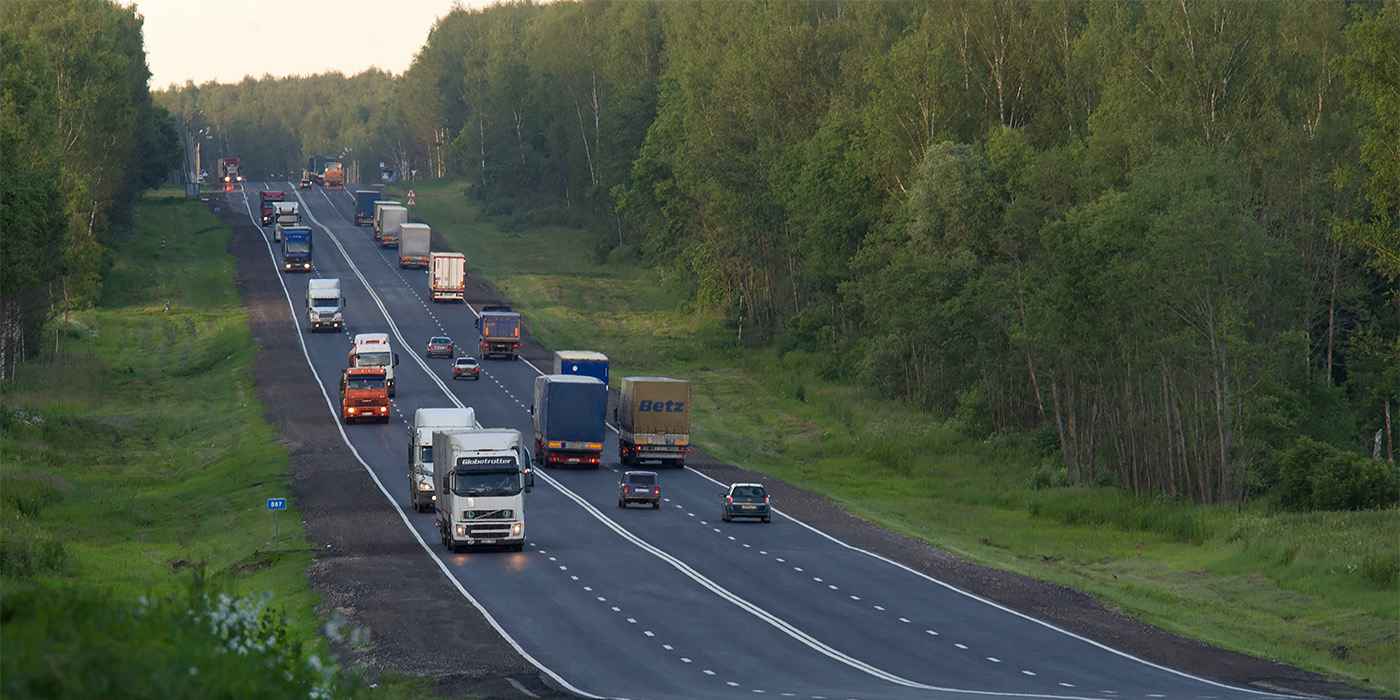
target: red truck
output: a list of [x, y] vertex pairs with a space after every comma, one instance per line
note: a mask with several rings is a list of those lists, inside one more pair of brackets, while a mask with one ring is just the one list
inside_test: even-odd
[[218, 173], [220, 181], [229, 184], [244, 181], [240, 173], [240, 158], [236, 156], [230, 156], [221, 159], [218, 163]]
[[259, 191], [261, 224], [265, 226], [270, 225], [276, 220], [276, 211], [275, 202], [280, 202], [285, 201], [286, 193], [282, 191]]
[[387, 423], [390, 417], [390, 410], [387, 371], [384, 367], [352, 367], [343, 371], [340, 386], [342, 419], [347, 425], [357, 420], [367, 419]]

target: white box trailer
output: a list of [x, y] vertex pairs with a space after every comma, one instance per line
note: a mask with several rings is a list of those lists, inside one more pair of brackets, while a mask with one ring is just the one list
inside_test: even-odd
[[401, 268], [427, 268], [430, 259], [431, 229], [427, 224], [419, 223], [402, 223], [399, 229], [399, 263]]
[[428, 271], [430, 292], [433, 301], [465, 301], [466, 258], [463, 254], [454, 252], [431, 252]]

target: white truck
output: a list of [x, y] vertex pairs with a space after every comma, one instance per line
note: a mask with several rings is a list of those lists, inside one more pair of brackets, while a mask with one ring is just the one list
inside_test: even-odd
[[432, 510], [435, 489], [433, 473], [433, 432], [438, 431], [447, 431], [479, 428], [473, 408], [420, 408], [415, 410], [413, 424], [409, 431], [408, 452], [408, 467], [409, 501], [414, 510], [420, 512]]
[[466, 258], [463, 254], [454, 252], [431, 252], [427, 274], [432, 301], [465, 301]]
[[525, 494], [533, 489], [533, 475], [530, 470], [531, 455], [522, 445], [521, 433], [515, 429], [477, 429], [434, 431], [433, 436], [434, 479], [436, 489], [435, 524], [439, 530], [442, 544], [450, 551], [457, 552], [460, 547], [474, 545], [506, 545], [516, 551], [522, 551], [525, 543]]
[[388, 394], [392, 398], [396, 393], [395, 368], [399, 362], [398, 354], [392, 351], [387, 334], [380, 333], [356, 335], [347, 359], [347, 366], [352, 368], [359, 367], [381, 367], [385, 369]]
[[307, 310], [309, 326], [313, 332], [326, 328], [340, 331], [344, 328], [343, 311], [346, 302], [341, 294], [340, 282], [338, 278], [309, 279], [307, 293]]
[[274, 235], [273, 240], [276, 242], [281, 241], [282, 235], [281, 228], [296, 226], [300, 224], [299, 202], [274, 202]]
[[430, 258], [431, 229], [427, 224], [419, 223], [402, 223], [399, 228], [399, 264], [401, 268], [427, 268]]
[[395, 203], [388, 203], [378, 200], [375, 204], [375, 212], [372, 226], [374, 240], [383, 247], [397, 245], [399, 238], [399, 229], [401, 225], [408, 222], [408, 212], [406, 208]]

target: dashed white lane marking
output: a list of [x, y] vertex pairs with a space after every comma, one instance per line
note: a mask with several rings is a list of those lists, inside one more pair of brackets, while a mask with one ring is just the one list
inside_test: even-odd
[[860, 596], [856, 595], [850, 595], [849, 598], [854, 601], [858, 601], [862, 600]]
[[637, 621], [633, 618], [629, 617], [628, 619], [627, 617], [627, 622], [630, 624], [637, 624]]
[[760, 689], [752, 689], [752, 693], [759, 694], [763, 694], [767, 691]]
[[1038, 675], [1037, 673], [1032, 671], [1023, 669], [1021, 672], [1022, 674], [1033, 677]]
[[800, 573], [804, 571], [805, 570], [801, 567], [793, 566], [793, 570]]
[[568, 567], [564, 565], [560, 565], [558, 568], [562, 571], [567, 571]]
[[835, 591], [839, 590], [839, 587], [833, 584], [828, 584], [827, 586], [829, 590]]
[[731, 687], [739, 687], [740, 684], [734, 681], [726, 681], [726, 684]]
[[872, 605], [873, 609], [884, 612], [886, 610], [883, 606], [877, 605]]
[[607, 601], [606, 597], [600, 596], [596, 597], [599, 602], [605, 602]]
[[775, 560], [779, 563], [785, 563], [785, 559], [779, 557]]
[[994, 657], [989, 656], [985, 658], [990, 662], [995, 663], [1001, 663], [1001, 660], [995, 657]]
[[558, 560], [557, 559], [556, 557], [550, 556], [549, 559], [549, 561], [553, 562]]
[[760, 550], [759, 553], [762, 555], [768, 555], [768, 552], [764, 550]]
[[751, 548], [751, 545], [747, 543], [743, 543], [742, 546], [745, 548]]
[[611, 610], [615, 612], [621, 612], [620, 607], [616, 606], [610, 606]]
[[593, 588], [592, 590], [591, 586], [584, 586], [584, 590], [588, 592], [592, 592]]
[[908, 624], [911, 621], [907, 618], [903, 617], [899, 617], [898, 620], [902, 623]]
[[939, 636], [938, 632], [932, 629], [927, 629], [926, 628], [925, 633], [931, 636]]
[[1146, 695], [1148, 696], [1146, 697], [1153, 698], [1162, 698], [1167, 697], [1163, 694], [1151, 693]]
[[644, 635], [650, 638], [656, 636], [653, 634], [655, 633], [650, 630], [644, 630]]
[[1077, 687], [1073, 684], [1064, 682], [1059, 682], [1058, 685], [1062, 687], [1068, 688], [1072, 688]]
[[821, 577], [813, 577], [812, 581], [816, 582], [821, 583], [824, 581]]
[[666, 644], [662, 644], [663, 649], [664, 649], [668, 651], [672, 651], [673, 649], [672, 645]]
[[571, 575], [571, 580], [576, 581], [580, 580], [578, 579], [580, 578], [576, 575]]
[[703, 673], [707, 675], [712, 676], [716, 675], [714, 671], [710, 669], [703, 669]]
[[691, 659], [687, 657], [680, 657], [680, 660], [684, 663], [688, 664], [692, 663], [692, 659]]
[[687, 511], [687, 516], [692, 517], [694, 517], [694, 513], [688, 512]]
[[967, 646], [961, 643], [955, 643], [955, 645], [954, 646], [962, 650], [967, 650], [968, 648]]
[[733, 536], [731, 535], [727, 537], [730, 541], [734, 541], [736, 538]]

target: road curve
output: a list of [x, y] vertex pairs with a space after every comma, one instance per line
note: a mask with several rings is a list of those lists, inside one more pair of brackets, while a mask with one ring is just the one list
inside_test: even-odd
[[[353, 225], [353, 203], [346, 191], [298, 190], [292, 182], [269, 185], [296, 194], [316, 231], [315, 276], [340, 278], [347, 304], [344, 334], [307, 333], [303, 308], [308, 274], [280, 275], [311, 367], [326, 392], [328, 411], [352, 333], [390, 331], [401, 358], [394, 418], [389, 425], [354, 425], [341, 429], [351, 448], [399, 510], [405, 526], [451, 582], [523, 655], [563, 687], [584, 696], [623, 698], [733, 698], [760, 695], [808, 698], [1169, 698], [1175, 700], [1215, 700], [1271, 697], [1151, 664], [991, 603], [839, 541], [790, 518], [778, 517], [770, 524], [718, 522], [718, 484], [696, 470], [662, 470], [665, 501], [660, 512], [616, 508], [616, 463], [597, 470], [544, 470], [527, 504], [527, 551], [451, 554], [437, 544], [430, 514], [413, 513], [407, 504], [407, 426], [416, 407], [472, 406], [482, 424], [530, 432], [529, 397], [538, 369], [526, 362], [484, 361], [481, 382], [452, 382], [448, 362], [421, 357], [428, 336], [444, 334], [471, 345], [476, 338], [471, 307], [428, 302], [425, 273], [398, 269], [396, 251], [379, 249], [365, 228]], [[255, 213], [257, 183], [227, 195], [230, 206]], [[615, 434], [610, 433], [604, 457], [616, 456]]]

